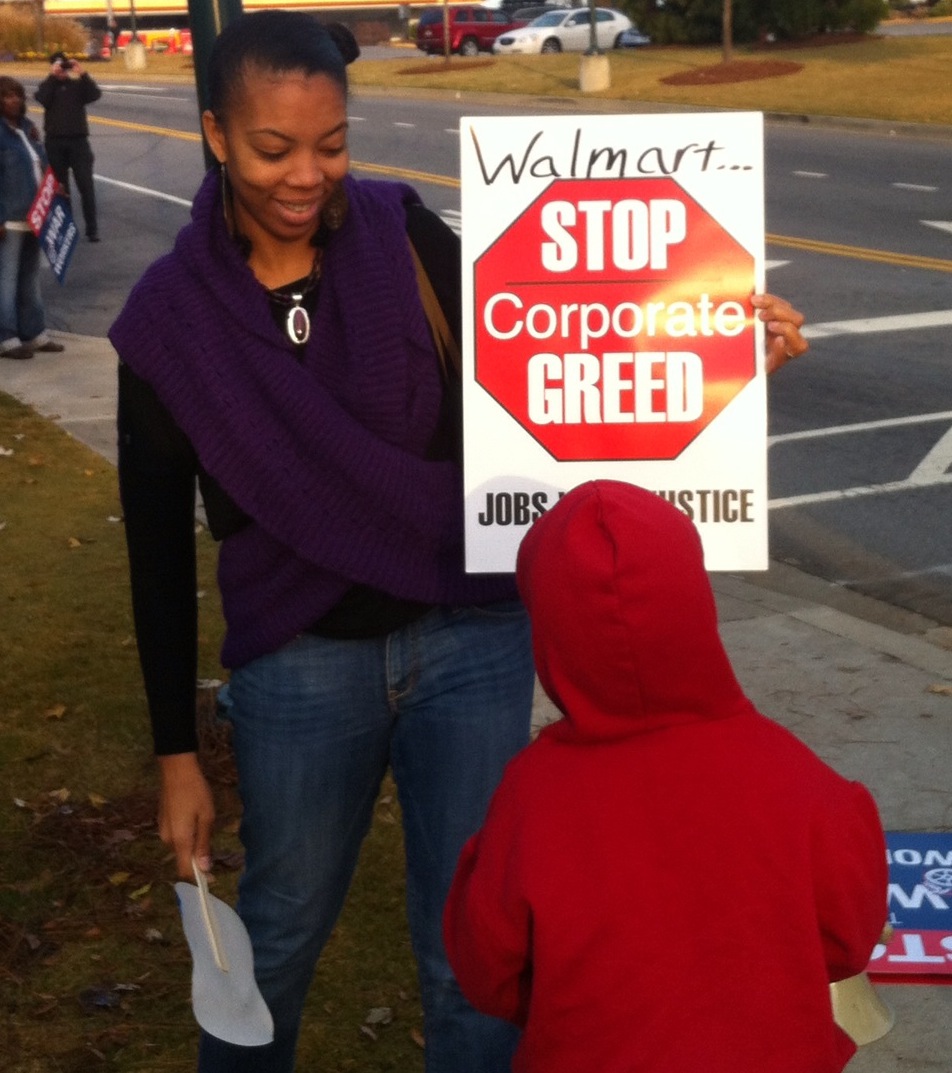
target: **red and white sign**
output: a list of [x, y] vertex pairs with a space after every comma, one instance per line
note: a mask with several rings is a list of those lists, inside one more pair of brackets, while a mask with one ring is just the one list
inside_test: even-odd
[[477, 118], [461, 120], [463, 157], [464, 375], [467, 568], [474, 572], [511, 570], [524, 529], [570, 487], [599, 476], [628, 480], [664, 494], [699, 524], [709, 569], [766, 568], [766, 436], [762, 328], [748, 299], [763, 286], [763, 229], [762, 117], [733, 115]]

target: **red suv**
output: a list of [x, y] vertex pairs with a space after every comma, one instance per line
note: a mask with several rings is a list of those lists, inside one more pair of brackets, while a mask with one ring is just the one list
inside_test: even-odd
[[[479, 6], [464, 6], [448, 8], [450, 51], [463, 56], [475, 56], [481, 51], [490, 51], [494, 41], [500, 34], [523, 25], [524, 21], [515, 21], [503, 10], [494, 10]], [[429, 7], [422, 12], [417, 29], [417, 47], [430, 55], [444, 53], [444, 9], [440, 7]]]

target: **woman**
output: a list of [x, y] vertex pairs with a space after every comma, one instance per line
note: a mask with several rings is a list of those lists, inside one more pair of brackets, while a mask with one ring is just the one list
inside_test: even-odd
[[[203, 131], [221, 168], [208, 174], [173, 251], [146, 272], [110, 334], [120, 356], [119, 459], [138, 639], [161, 774], [160, 834], [174, 848], [179, 875], [190, 876], [193, 856], [208, 869], [214, 808], [196, 756], [195, 673], [194, 480], [198, 477], [213, 534], [220, 539], [219, 580], [227, 629], [221, 660], [231, 671], [229, 687], [246, 859], [238, 908], [253, 940], [256, 978], [275, 1019], [275, 1043], [246, 1051], [203, 1036], [200, 1070], [291, 1071], [300, 1012], [317, 958], [339, 912], [388, 762], [398, 783], [406, 841], [408, 917], [421, 981], [428, 1073], [504, 1073], [516, 1040], [511, 1026], [476, 1014], [461, 997], [442, 950], [440, 918], [460, 847], [479, 826], [503, 766], [528, 738], [533, 678], [527, 623], [510, 575], [466, 575], [463, 570], [458, 383], [446, 384], [421, 305], [407, 238], [412, 238], [451, 323], [458, 320], [460, 266], [456, 237], [402, 184], [356, 181], [348, 175], [345, 60], [329, 34], [309, 15], [270, 11], [239, 17], [215, 41]], [[789, 306], [769, 298], [761, 314], [782, 327], [777, 353], [805, 350]]]
[[65, 348], [47, 335], [39, 279], [39, 244], [26, 219], [47, 164], [40, 136], [36, 127], [26, 116], [25, 90], [22, 84], [9, 76], [0, 76], [0, 247], [0, 357], [14, 359], [30, 359], [35, 351], [60, 352]]

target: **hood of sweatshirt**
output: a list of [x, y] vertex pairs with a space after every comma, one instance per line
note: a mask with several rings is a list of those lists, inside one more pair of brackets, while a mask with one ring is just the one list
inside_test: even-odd
[[591, 743], [615, 740], [697, 721], [720, 719], [753, 711], [735, 677], [718, 632], [716, 608], [697, 531], [687, 516], [656, 495], [623, 481], [597, 480], [578, 486], [535, 523], [524, 538], [518, 555], [517, 582], [531, 619], [534, 655], [540, 682], [565, 717], [546, 732], [556, 738]]

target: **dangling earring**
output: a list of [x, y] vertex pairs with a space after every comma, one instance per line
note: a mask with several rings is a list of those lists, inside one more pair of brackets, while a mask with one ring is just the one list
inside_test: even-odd
[[232, 213], [231, 197], [231, 193], [226, 170], [226, 165], [224, 161], [219, 162], [221, 196], [222, 200], [223, 212], [224, 217], [229, 236], [235, 238], [235, 231]]
[[335, 189], [324, 206], [321, 213], [321, 223], [330, 231], [336, 231], [343, 225], [348, 209], [347, 195], [341, 183]]

